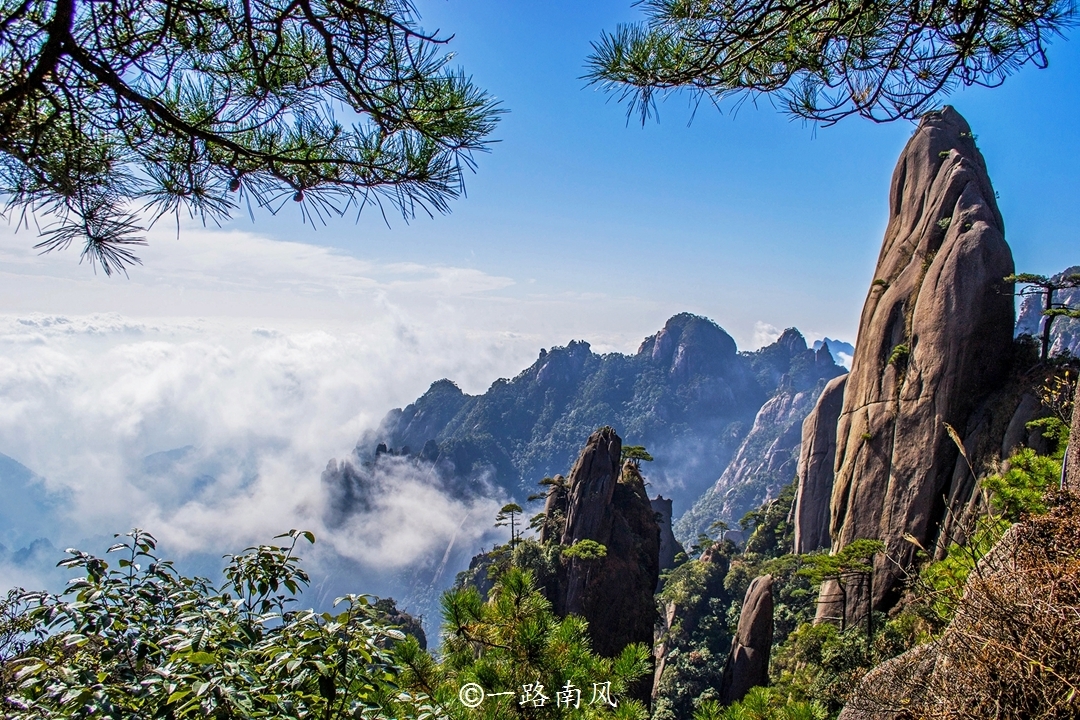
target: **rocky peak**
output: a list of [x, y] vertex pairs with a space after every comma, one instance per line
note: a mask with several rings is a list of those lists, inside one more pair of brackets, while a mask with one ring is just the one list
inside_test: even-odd
[[796, 328], [787, 328], [773, 344], [775, 346], [784, 350], [790, 358], [809, 349], [804, 337]]
[[674, 376], [684, 377], [716, 368], [733, 359], [737, 352], [735, 341], [720, 327], [706, 318], [683, 312], [669, 319], [664, 328], [658, 333], [645, 339], [636, 354], [649, 357], [653, 363], [667, 368], [669, 373]]
[[831, 543], [829, 532], [831, 495], [833, 487], [837, 422], [841, 412], [847, 375], [845, 374], [830, 381], [824, 388], [813, 409], [803, 422], [797, 476], [798, 489], [794, 511], [794, 540], [796, 553], [807, 553], [829, 548]]
[[[888, 558], [878, 555], [874, 580], [874, 605], [880, 609], [895, 601], [903, 572], [914, 560], [915, 546], [903, 538], [909, 534], [927, 548], [935, 545], [952, 487], [958, 452], [944, 427], [965, 428], [972, 410], [1005, 376], [1010, 362], [1014, 310], [1010, 286], [1002, 281], [1014, 268], [990, 179], [968, 124], [953, 108], [927, 113], [903, 151], [893, 175], [890, 197], [890, 216], [874, 276], [862, 313], [854, 357], [837, 426], [836, 474], [831, 503], [831, 542], [835, 550], [858, 538], [878, 538], [886, 542]], [[865, 598], [851, 598], [852, 608], [865, 607]], [[822, 602], [818, 611], [839, 614]]]
[[549, 353], [542, 350], [537, 361], [530, 370], [534, 371], [537, 384], [543, 386], [570, 382], [574, 377], [578, 375], [591, 355], [591, 347], [589, 343], [582, 341], [572, 341], [564, 348], [555, 347]]
[[571, 472], [569, 483], [569, 497], [566, 523], [561, 541], [561, 545], [570, 546], [579, 540], [590, 539], [602, 543], [609, 536], [612, 510], [611, 503], [615, 487], [618, 481], [621, 455], [621, 440], [612, 427], [603, 427], [592, 434]]
[[754, 578], [747, 590], [740, 614], [737, 630], [725, 668], [720, 690], [721, 702], [729, 704], [742, 700], [752, 687], [769, 684], [769, 661], [773, 637], [774, 621], [773, 616], [774, 604], [772, 594], [773, 579], [770, 574]]
[[560, 569], [559, 586], [554, 605], [560, 614], [580, 614], [588, 621], [595, 650], [606, 656], [615, 656], [627, 645], [636, 641], [651, 645], [656, 612], [653, 594], [659, 575], [660, 531], [641, 476], [630, 462], [620, 470], [621, 440], [612, 428], [603, 427], [592, 434], [569, 475], [566, 523], [560, 544], [569, 547], [582, 540], [592, 540], [606, 547], [606, 555], [600, 559], [571, 558]]
[[656, 516], [660, 531], [659, 567], [661, 571], [674, 567], [676, 555], [685, 551], [683, 547], [674, 536], [672, 525], [673, 504], [671, 499], [659, 495], [649, 501]]

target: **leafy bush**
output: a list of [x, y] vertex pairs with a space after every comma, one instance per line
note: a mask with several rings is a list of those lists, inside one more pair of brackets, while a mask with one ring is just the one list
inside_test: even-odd
[[820, 703], [794, 700], [773, 688], [753, 687], [744, 699], [725, 708], [714, 700], [708, 700], [701, 703], [693, 716], [694, 720], [826, 720], [828, 712]]
[[286, 610], [308, 578], [294, 552], [298, 540], [315, 541], [310, 533], [294, 531], [278, 536], [291, 540], [286, 546], [261, 545], [229, 559], [222, 588], [215, 588], [206, 579], [185, 577], [155, 555], [156, 543], [152, 535], [135, 529], [107, 551], [121, 556], [114, 569], [108, 561], [74, 549], [63, 565], [85, 573], [58, 596], [41, 593], [26, 595], [19, 618], [34, 640], [3, 661], [6, 694], [2, 702], [4, 718], [170, 718], [245, 717], [278, 718], [360, 717], [365, 712], [397, 717], [426, 715], [434, 711], [422, 695], [402, 695], [396, 682], [399, 670], [390, 647], [404, 636], [384, 625], [366, 596], [352, 595], [340, 599], [337, 613]]

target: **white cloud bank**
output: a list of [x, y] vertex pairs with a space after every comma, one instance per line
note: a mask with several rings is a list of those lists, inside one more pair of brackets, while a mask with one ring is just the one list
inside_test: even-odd
[[[435, 380], [448, 376], [469, 392], [483, 392], [495, 378], [515, 375], [543, 347], [585, 337], [600, 351], [633, 349], [666, 315], [646, 302], [601, 294], [524, 295], [511, 280], [468, 268], [371, 263], [328, 248], [269, 240], [247, 232], [218, 232], [186, 228], [180, 240], [156, 233], [128, 279], [96, 275], [71, 252], [37, 256], [28, 233], [0, 232], [0, 450], [44, 477], [50, 489], [66, 494], [65, 512], [39, 533], [59, 547], [139, 526], [155, 533], [170, 556], [210, 557], [237, 551], [290, 528], [313, 529], [321, 538], [316, 554], [329, 567], [385, 571], [442, 562], [453, 544], [457, 563], [488, 536], [498, 497], [463, 502], [405, 472], [379, 480], [382, 490], [372, 510], [335, 529], [324, 525], [321, 472], [331, 458], [345, 458], [364, 429], [374, 427], [388, 409], [412, 401]], [[3, 583], [25, 582], [29, 574], [9, 567], [0, 574]]]

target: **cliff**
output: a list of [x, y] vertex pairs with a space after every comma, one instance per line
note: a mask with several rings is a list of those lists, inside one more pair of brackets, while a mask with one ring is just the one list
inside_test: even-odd
[[[881, 538], [891, 561], [880, 554], [875, 561], [874, 606], [882, 609], [895, 601], [904, 569], [912, 565], [916, 547], [903, 538], [910, 536], [927, 548], [937, 544], [948, 497], [953, 495], [959, 453], [945, 427], [966, 428], [973, 411], [1002, 381], [1010, 367], [1014, 318], [1012, 287], [1001, 280], [1013, 272], [1013, 261], [986, 168], [967, 122], [950, 107], [927, 114], [906, 146], [894, 171], [890, 193], [890, 217], [871, 287], [862, 312], [857, 343], [837, 428], [836, 473], [831, 502], [831, 537], [834, 550], [858, 538]], [[852, 598], [853, 608], [865, 607], [861, 598]], [[823, 602], [818, 609], [828, 614], [834, 609]]]
[[803, 421], [797, 477], [797, 496], [794, 510], [795, 530], [794, 551], [799, 554], [830, 548], [830, 506], [834, 477], [837, 424], [842, 408], [847, 374], [833, 379], [825, 386], [813, 409]]
[[579, 614], [588, 621], [594, 648], [602, 655], [615, 656], [628, 644], [638, 642], [651, 646], [656, 613], [653, 595], [659, 575], [660, 532], [641, 477], [630, 462], [620, 470], [621, 440], [609, 426], [592, 433], [570, 473], [566, 521], [560, 544], [568, 548], [581, 541], [590, 540], [605, 546], [607, 552], [600, 558], [565, 557], [559, 575], [559, 588], [554, 606], [560, 615]]
[[[808, 348], [802, 335], [796, 329], [787, 329], [776, 343], [759, 352], [773, 357], [773, 368], [781, 368], [775, 393], [759, 410], [749, 432], [741, 443], [733, 459], [717, 480], [675, 524], [675, 533], [685, 542], [706, 531], [713, 522], [722, 520], [734, 526], [747, 512], [776, 497], [782, 487], [789, 484], [796, 475], [804, 419], [810, 413], [827, 382], [844, 372], [836, 365], [826, 346], [816, 352]], [[783, 366], [776, 359], [783, 359]]]

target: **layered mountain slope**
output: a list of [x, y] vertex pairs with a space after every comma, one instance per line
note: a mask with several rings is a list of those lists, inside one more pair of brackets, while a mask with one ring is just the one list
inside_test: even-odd
[[[423, 456], [463, 477], [485, 476], [517, 498], [533, 491], [539, 479], [568, 471], [576, 457], [581, 439], [602, 425], [614, 425], [630, 444], [645, 445], [656, 460], [645, 471], [653, 488], [673, 497], [677, 515], [721, 476], [752, 426], [755, 417], [766, 402], [789, 389], [782, 381], [804, 366], [816, 366], [818, 359], [796, 330], [787, 331], [776, 343], [753, 353], [739, 353], [733, 339], [711, 320], [688, 314], [673, 316], [661, 331], [645, 339], [635, 355], [593, 353], [586, 342], [571, 342], [568, 346], [541, 352], [536, 362], [513, 379], [498, 379], [484, 395], [468, 396], [449, 380], [439, 380], [411, 406], [389, 412], [376, 434], [362, 438], [356, 452], [363, 458], [379, 442], [402, 454]], [[842, 372], [827, 351], [819, 355], [825, 374]]]
[[[675, 524], [675, 534], [685, 542], [695, 538], [717, 520], [734, 524], [746, 513], [777, 495], [781, 489], [795, 478], [802, 436], [802, 422], [813, 408], [827, 382], [843, 373], [843, 368], [836, 365], [826, 346], [816, 352], [807, 348], [804, 338], [795, 329], [788, 329], [773, 346], [761, 350], [787, 359], [786, 368], [777, 380], [777, 388], [773, 395], [759, 410], [750, 431], [743, 440], [733, 459], [717, 480]], [[784, 367], [776, 361], [772, 367]]]

